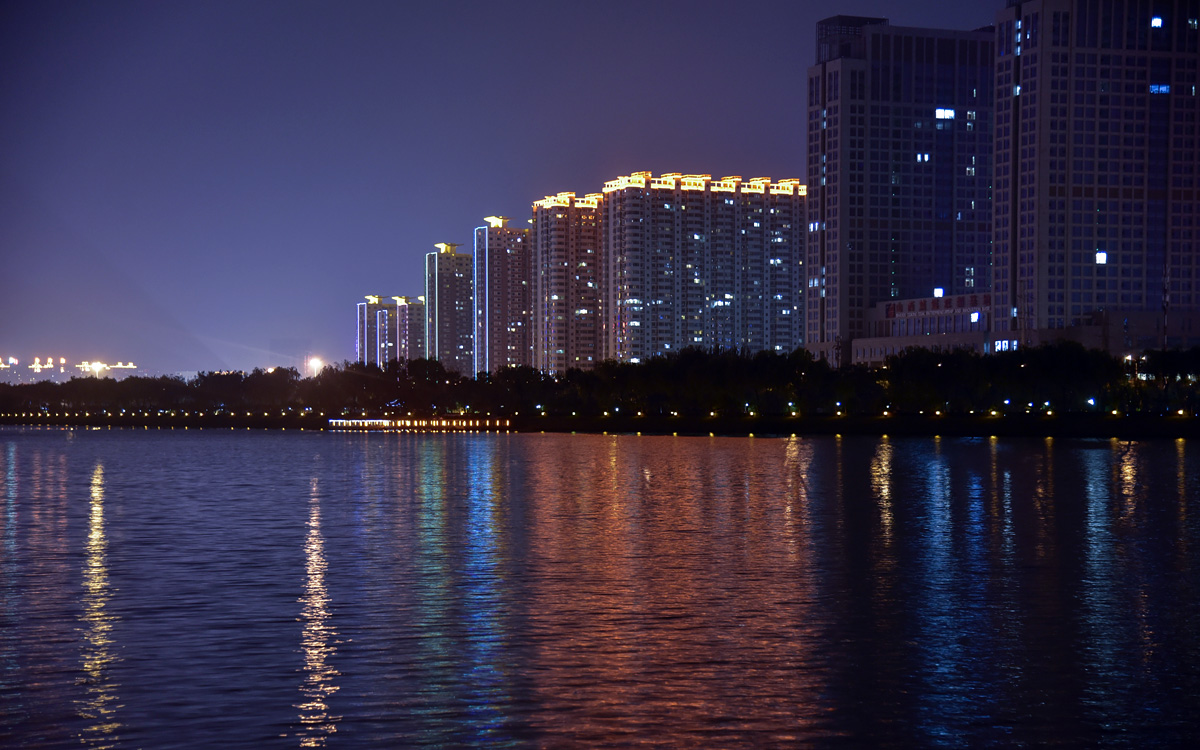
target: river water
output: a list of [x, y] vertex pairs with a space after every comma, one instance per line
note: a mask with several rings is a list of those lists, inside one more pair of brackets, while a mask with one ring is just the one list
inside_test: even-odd
[[1133, 747], [1181, 745], [1200, 734], [1200, 444], [1181, 441], [1144, 442], [851, 437], [705, 438], [536, 434], [482, 435], [0, 428], [0, 745], [7, 747], [699, 747], [1064, 745]]

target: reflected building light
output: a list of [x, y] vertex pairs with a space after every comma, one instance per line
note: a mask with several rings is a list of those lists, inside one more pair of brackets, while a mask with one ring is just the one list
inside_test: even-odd
[[1141, 490], [1139, 486], [1139, 475], [1137, 463], [1138, 451], [1132, 446], [1127, 446], [1120, 455], [1118, 467], [1120, 482], [1123, 520], [1131, 520], [1140, 500]]
[[325, 579], [327, 564], [321, 527], [320, 501], [317, 478], [311, 479], [310, 512], [305, 546], [306, 578], [300, 619], [303, 624], [301, 642], [304, 659], [304, 680], [300, 687], [303, 701], [295, 706], [299, 709], [300, 728], [298, 732], [301, 747], [324, 747], [329, 736], [336, 732], [339, 717], [330, 715], [328, 699], [339, 688], [332, 681], [339, 674], [328, 662], [336, 650], [334, 645], [336, 633], [330, 622], [329, 597]]
[[988, 437], [989, 475], [989, 514], [994, 518], [999, 518], [1000, 547], [1003, 551], [1006, 564], [1011, 563], [1015, 545], [1011, 503], [1012, 499], [1011, 472], [1001, 469], [999, 462], [999, 440], [995, 435]]
[[1048, 437], [1043, 440], [1044, 450], [1041, 459], [1034, 467], [1035, 477], [1033, 499], [1038, 521], [1036, 549], [1038, 557], [1044, 558], [1054, 549], [1050, 528], [1052, 524], [1053, 501], [1055, 488], [1053, 467], [1054, 457], [1054, 445], [1053, 438]]
[[[927, 547], [924, 557], [925, 575], [932, 579], [943, 579], [950, 574], [955, 564], [954, 538], [958, 532], [956, 521], [951, 505], [952, 497], [951, 470], [949, 461], [944, 453], [941, 436], [934, 436], [933, 441], [933, 454], [927, 462], [923, 475], [925, 488], [923, 499], [928, 526]], [[947, 612], [954, 606], [948, 591], [932, 593], [935, 598], [934, 608]]]
[[471, 443], [467, 448], [466, 473], [470, 477], [467, 501], [467, 542], [462, 552], [462, 590], [470, 623], [465, 642], [471, 664], [469, 709], [464, 728], [475, 737], [485, 737], [494, 725], [491, 721], [501, 715], [496, 706], [510, 704], [513, 699], [504, 659], [504, 643], [512, 638], [506, 627], [503, 581], [505, 577], [501, 562], [503, 558], [503, 514], [498, 498], [505, 496], [505, 487], [500, 483], [494, 443]]
[[892, 478], [893, 448], [888, 438], [884, 436], [870, 462], [870, 480], [872, 489], [878, 500], [881, 522], [885, 543], [891, 544], [894, 520], [891, 486]]
[[121, 707], [116, 694], [117, 686], [111, 677], [111, 668], [119, 661], [114, 649], [113, 628], [118, 618], [107, 610], [112, 596], [107, 567], [107, 541], [104, 524], [104, 472], [102, 464], [97, 464], [92, 474], [88, 538], [86, 544], [83, 574], [83, 604], [84, 642], [82, 652], [83, 669], [87, 677], [87, 697], [79, 703], [79, 716], [87, 722], [79, 738], [83, 744], [96, 747], [114, 747], [120, 743], [118, 732], [121, 726], [115, 715]]
[[1086, 654], [1085, 668], [1097, 674], [1102, 673], [1114, 663], [1125, 644], [1118, 641], [1110, 625], [1118, 611], [1126, 611], [1127, 603], [1118, 593], [1119, 570], [1122, 566], [1117, 551], [1115, 504], [1120, 499], [1113, 496], [1114, 491], [1124, 494], [1118, 481], [1122, 471], [1122, 444], [1114, 437], [1109, 454], [1098, 451], [1087, 454], [1083, 460], [1083, 475], [1086, 506], [1082, 585], [1079, 597], [1081, 634], [1085, 646], [1081, 651]]

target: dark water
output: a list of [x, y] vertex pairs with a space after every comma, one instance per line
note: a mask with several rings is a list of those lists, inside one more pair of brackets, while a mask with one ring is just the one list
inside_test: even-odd
[[0, 429], [0, 746], [13, 747], [594, 747], [981, 746], [1043, 745], [1176, 746], [1196, 738], [1200, 729], [1200, 446], [1195, 443], [842, 438], [730, 439], [544, 435], [430, 435], [50, 430]]

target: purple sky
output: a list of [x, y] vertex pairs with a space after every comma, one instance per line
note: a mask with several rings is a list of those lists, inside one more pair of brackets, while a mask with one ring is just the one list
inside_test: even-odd
[[805, 71], [814, 61], [815, 21], [836, 13], [888, 17], [893, 25], [968, 29], [990, 24], [1002, 1], [956, 3], [860, 0], [845, 3], [699, 1], [480, 3], [225, 1], [79, 2], [8, 0], [0, 12], [0, 357], [66, 356], [69, 360], [130, 360], [160, 372], [267, 366], [284, 361], [272, 343], [297, 339], [328, 361], [354, 358], [354, 305], [366, 294], [423, 294], [422, 257], [438, 242], [468, 243], [485, 215], [504, 214], [524, 223], [532, 201], [559, 191], [596, 192], [606, 179], [640, 170], [803, 178]]

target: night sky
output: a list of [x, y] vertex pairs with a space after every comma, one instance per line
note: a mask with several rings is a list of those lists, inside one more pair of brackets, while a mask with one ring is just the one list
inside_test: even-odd
[[485, 215], [503, 214], [525, 223], [532, 201], [559, 191], [595, 192], [606, 179], [641, 170], [804, 178], [805, 73], [815, 58], [815, 22], [836, 13], [888, 17], [893, 25], [967, 29], [989, 25], [1003, 0], [960, 3], [862, 0], [838, 5], [814, 2], [613, 2], [461, 3], [240, 1], [234, 2], [10, 2], [0, 10], [0, 356], [129, 361], [160, 372], [253, 368], [285, 362], [280, 344], [334, 360], [354, 359], [355, 304], [366, 294], [422, 294], [422, 257], [438, 242], [468, 243]]

